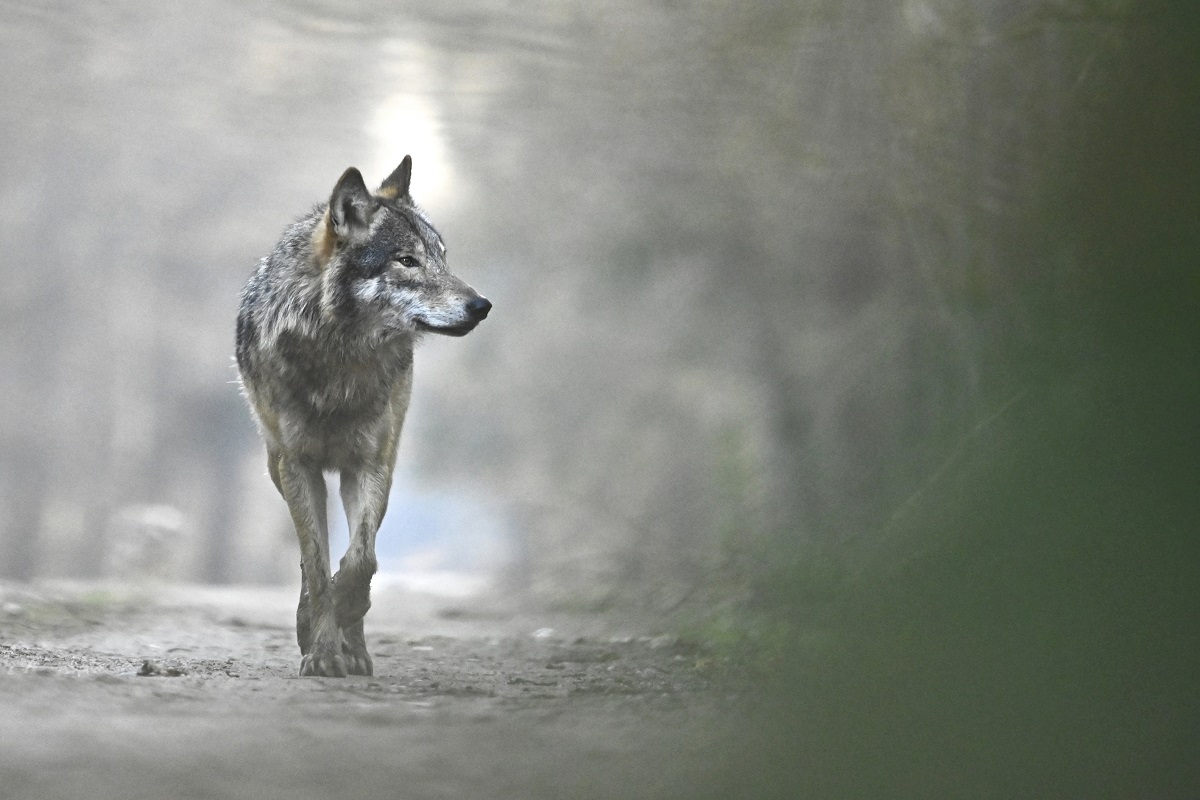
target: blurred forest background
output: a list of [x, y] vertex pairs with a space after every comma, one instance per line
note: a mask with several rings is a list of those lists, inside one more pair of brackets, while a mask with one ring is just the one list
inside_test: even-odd
[[[413, 191], [449, 242], [451, 267], [495, 302], [494, 315], [467, 339], [423, 345], [391, 514], [403, 539], [405, 503], [457, 512], [454, 530], [431, 533], [434, 566], [466, 566], [536, 603], [578, 608], [701, 609], [715, 628], [727, 614], [785, 631], [785, 684], [802, 668], [820, 671], [782, 705], [827, 723], [836, 702], [886, 715], [886, 733], [851, 714], [823, 729], [824, 768], [906, 741], [923, 742], [904, 764], [868, 759], [854, 772], [865, 791], [900, 780], [958, 795], [948, 763], [973, 763], [1005, 797], [1063, 776], [1045, 754], [1055, 742], [1104, 797], [1149, 784], [1178, 797], [1195, 740], [1196, 567], [1198, 294], [1197, 22], [1189, 5], [1110, 0], [815, 0], [777, 3], [237, 2], [213, 0], [157, 5], [125, 0], [100, 4], [4, 2], [0, 36], [3, 305], [0, 347], [0, 574], [8, 578], [118, 576], [144, 568], [206, 582], [294, 582], [295, 544], [231, 369], [233, 322], [241, 285], [290, 220], [324, 198], [349, 164], [378, 181], [408, 152], [415, 160]], [[979, 755], [995, 737], [1024, 760], [992, 762]], [[804, 736], [769, 727], [774, 743]]]

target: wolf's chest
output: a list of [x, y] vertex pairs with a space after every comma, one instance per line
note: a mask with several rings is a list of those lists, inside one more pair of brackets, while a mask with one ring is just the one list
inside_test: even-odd
[[359, 416], [371, 417], [381, 412], [387, 404], [400, 377], [400, 370], [394, 365], [370, 362], [330, 363], [309, 362], [291, 365], [283, 376], [289, 398], [298, 411], [307, 411], [321, 417], [349, 418]]
[[349, 420], [355, 417], [372, 417], [382, 413], [394, 393], [395, 387], [411, 368], [411, 355], [386, 346], [374, 349], [360, 348], [351, 351], [319, 347], [315, 342], [281, 336], [277, 379], [292, 411], [319, 418]]

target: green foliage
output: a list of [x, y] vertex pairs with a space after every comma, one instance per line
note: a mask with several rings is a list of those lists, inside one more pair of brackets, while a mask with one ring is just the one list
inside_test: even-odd
[[[1200, 403], [1200, 379], [1193, 365], [1200, 334], [1200, 289], [1195, 266], [1200, 236], [1194, 217], [1200, 172], [1192, 119], [1200, 94], [1194, 35], [1200, 28], [1196, 13], [1175, 12], [1127, 27], [1131, 49], [1121, 54], [1121, 78], [1100, 106], [1075, 115], [1069, 168], [1041, 171], [1030, 204], [1060, 209], [1011, 239], [1039, 263], [1058, 261], [1059, 273], [1035, 302], [1005, 306], [984, 366], [1001, 373], [981, 395], [987, 411], [904, 503], [870, 546], [837, 551], [852, 566], [822, 618], [826, 639], [817, 647], [792, 627], [779, 674], [746, 730], [757, 731], [744, 746], [745, 770], [760, 777], [746, 796], [881, 797], [1187, 797], [1197, 785], [1195, 655], [1200, 649], [1194, 613], [1200, 606], [1200, 490], [1200, 428], [1193, 422]], [[812, 614], [805, 569], [792, 562], [792, 597], [772, 606], [792, 620]], [[988, 267], [999, 281], [1020, 268], [1001, 258]], [[1074, 4], [1079, 13], [1122, 10], [1111, 4]], [[958, 266], [938, 255], [930, 280]], [[998, 283], [988, 289], [998, 298], [1012, 295]]]

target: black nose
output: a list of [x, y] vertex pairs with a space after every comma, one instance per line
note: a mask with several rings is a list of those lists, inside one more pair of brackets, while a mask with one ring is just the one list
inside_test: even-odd
[[487, 317], [493, 305], [485, 297], [477, 297], [467, 303], [466, 308], [471, 318], [475, 321], [481, 321]]

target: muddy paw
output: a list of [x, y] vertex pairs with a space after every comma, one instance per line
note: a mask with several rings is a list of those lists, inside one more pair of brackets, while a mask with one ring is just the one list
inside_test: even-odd
[[346, 661], [340, 653], [332, 652], [325, 650], [318, 650], [303, 656], [300, 669], [300, 676], [346, 677], [347, 673], [347, 666]]

